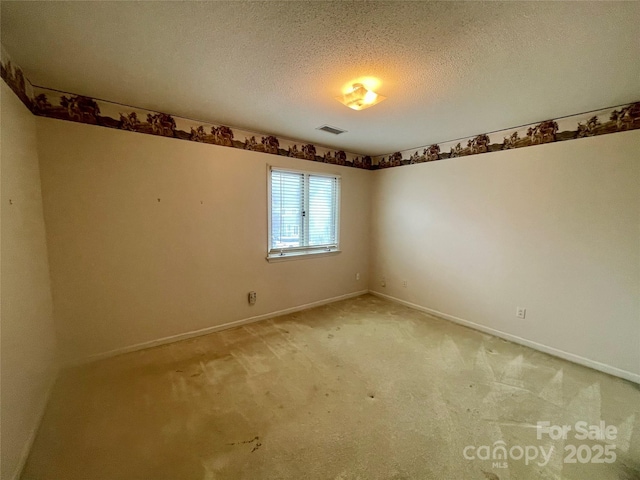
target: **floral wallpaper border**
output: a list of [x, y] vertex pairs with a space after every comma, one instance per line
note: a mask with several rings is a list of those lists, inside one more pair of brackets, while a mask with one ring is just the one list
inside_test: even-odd
[[2, 48], [2, 56], [0, 60], [0, 76], [27, 107], [36, 115], [146, 134], [161, 136], [246, 150], [325, 163], [370, 170], [372, 162], [371, 157], [292, 140], [272, 135], [232, 128], [228, 126], [196, 121], [163, 113], [96, 99], [90, 97], [33, 86], [25, 76], [21, 68], [12, 62], [6, 51]]
[[382, 156], [374, 156], [372, 169], [380, 169], [486, 153], [504, 150], [533, 146], [542, 144], [582, 138], [631, 130], [640, 128], [640, 101], [628, 104], [584, 113], [528, 125], [436, 144], [427, 145]]
[[374, 157], [352, 153], [312, 144], [234, 128], [227, 126], [200, 122], [160, 112], [132, 107], [79, 95], [33, 86], [25, 76], [21, 68], [13, 63], [6, 51], [2, 47], [0, 61], [0, 73], [2, 78], [27, 107], [36, 115], [142, 133], [216, 145], [368, 170], [394, 167], [499, 151], [619, 132], [640, 128], [640, 102], [632, 103], [509, 129], [464, 138]]

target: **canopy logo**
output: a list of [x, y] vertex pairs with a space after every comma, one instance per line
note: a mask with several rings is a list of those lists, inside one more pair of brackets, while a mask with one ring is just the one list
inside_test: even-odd
[[518, 445], [508, 448], [504, 441], [500, 440], [491, 445], [483, 445], [478, 447], [472, 446], [466, 446], [463, 450], [463, 457], [468, 460], [479, 460], [486, 461], [491, 460], [493, 468], [507, 468], [507, 460], [514, 460], [519, 461], [524, 459], [525, 465], [532, 463], [537, 460], [537, 465], [543, 467], [547, 465], [554, 451], [554, 447], [550, 446], [546, 451], [544, 446], [538, 446], [530, 445], [522, 447]]
[[[579, 421], [572, 425], [553, 425], [548, 421], [538, 421], [536, 428], [536, 440], [541, 441], [547, 440], [556, 441], [589, 441], [581, 444], [568, 443], [564, 445], [564, 454], [563, 463], [569, 464], [574, 463], [590, 464], [614, 463], [616, 459], [616, 445], [612, 443], [617, 437], [618, 432], [616, 427], [601, 421], [597, 424], [590, 424], [584, 421]], [[475, 446], [471, 445], [466, 446], [462, 452], [464, 458], [471, 461], [476, 460], [492, 462], [492, 468], [508, 468], [508, 461], [524, 461], [525, 465], [534, 464], [541, 467], [546, 466], [552, 458], [554, 451], [554, 446], [540, 445], [528, 445], [524, 446], [516, 445], [508, 447], [505, 441], [499, 440], [490, 445]]]

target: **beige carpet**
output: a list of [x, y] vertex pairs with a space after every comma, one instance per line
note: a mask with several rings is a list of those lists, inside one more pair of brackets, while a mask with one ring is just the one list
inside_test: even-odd
[[[43, 480], [226, 479], [465, 479], [598, 479], [640, 479], [640, 391], [637, 385], [462, 327], [365, 294], [354, 299], [186, 341], [117, 357], [64, 373], [58, 381], [22, 478]], [[537, 421], [549, 421], [551, 425], [597, 424], [602, 420], [618, 429], [615, 441], [575, 440], [573, 430], [566, 441], [537, 440]], [[564, 463], [565, 445], [583, 446], [581, 459], [593, 459], [608, 444], [615, 445], [615, 463]], [[482, 460], [500, 444], [508, 449], [507, 460]], [[545, 466], [540, 447], [546, 453], [554, 448]], [[528, 463], [516, 446], [528, 451]]]

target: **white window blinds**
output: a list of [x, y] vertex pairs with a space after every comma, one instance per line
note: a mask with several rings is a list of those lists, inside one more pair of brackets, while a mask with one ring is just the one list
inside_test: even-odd
[[280, 256], [338, 250], [338, 241], [339, 191], [340, 177], [318, 174], [283, 170], [272, 168], [270, 174], [270, 237], [269, 256]]
[[337, 245], [336, 231], [337, 178], [331, 177], [308, 175], [308, 227], [306, 230], [308, 237], [308, 246]]
[[273, 170], [271, 176], [271, 242], [272, 248], [280, 249], [294, 247], [304, 246], [304, 224], [303, 220], [304, 210], [304, 174], [299, 174]]

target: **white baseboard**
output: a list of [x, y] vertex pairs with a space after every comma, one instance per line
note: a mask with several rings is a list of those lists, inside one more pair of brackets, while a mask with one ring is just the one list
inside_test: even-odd
[[67, 368], [84, 364], [126, 353], [141, 350], [175, 342], [224, 330], [271, 318], [288, 314], [363, 295], [368, 293], [368, 289], [359, 291], [293, 307], [268, 313], [213, 326], [198, 330], [183, 333], [115, 349], [105, 352], [88, 356], [84, 358], [68, 361], [63, 364], [63, 368]]
[[45, 394], [40, 403], [37, 418], [37, 420], [32, 428], [26, 441], [22, 448], [19, 460], [13, 474], [10, 478], [13, 480], [19, 480], [31, 450], [34, 441], [42, 421], [53, 390], [54, 385], [57, 378], [58, 371], [56, 370], [51, 379]]
[[487, 333], [542, 352], [621, 378], [640, 384], [640, 375], [590, 359], [520, 337], [457, 317], [426, 307], [419, 305], [382, 293], [370, 290], [371, 294], [409, 307], [456, 323], [482, 332]]

